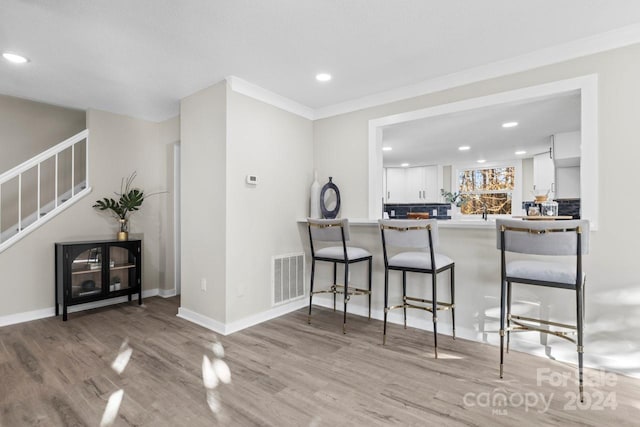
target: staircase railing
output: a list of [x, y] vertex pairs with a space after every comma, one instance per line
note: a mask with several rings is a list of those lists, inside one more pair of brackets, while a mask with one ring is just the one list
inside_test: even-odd
[[89, 131], [85, 130], [79, 133], [0, 175], [0, 253], [73, 204], [91, 191], [89, 184]]

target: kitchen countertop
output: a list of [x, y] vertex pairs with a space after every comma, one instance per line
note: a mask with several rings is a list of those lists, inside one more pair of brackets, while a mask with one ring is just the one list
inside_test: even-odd
[[[456, 228], [479, 229], [495, 229], [495, 218], [490, 217], [488, 220], [476, 219], [444, 219], [438, 220], [438, 228]], [[354, 218], [349, 218], [349, 222], [350, 226], [378, 226], [378, 219]], [[306, 218], [297, 220], [300, 223], [306, 223]]]

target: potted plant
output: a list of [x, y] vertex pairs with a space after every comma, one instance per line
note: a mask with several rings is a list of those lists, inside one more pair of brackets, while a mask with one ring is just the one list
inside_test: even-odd
[[457, 192], [452, 193], [441, 189], [441, 194], [446, 202], [454, 204], [457, 207], [461, 207], [465, 203], [466, 203], [468, 199], [467, 195]]
[[122, 178], [120, 193], [116, 192], [117, 199], [106, 197], [98, 201], [92, 206], [102, 211], [108, 211], [115, 216], [119, 223], [119, 227], [118, 240], [124, 241], [128, 239], [128, 223], [131, 213], [139, 210], [145, 198], [144, 190], [132, 186], [134, 180], [137, 172], [133, 172], [128, 178]]
[[459, 215], [460, 207], [468, 201], [468, 196], [459, 192], [449, 192], [441, 189], [440, 193], [446, 202], [451, 203], [452, 207], [452, 215], [450, 215], [452, 218]]

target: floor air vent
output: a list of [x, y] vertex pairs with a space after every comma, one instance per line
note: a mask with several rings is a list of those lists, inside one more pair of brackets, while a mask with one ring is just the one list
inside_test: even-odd
[[298, 254], [282, 255], [273, 257], [273, 304], [278, 305], [304, 296], [305, 292], [304, 285], [304, 252]]

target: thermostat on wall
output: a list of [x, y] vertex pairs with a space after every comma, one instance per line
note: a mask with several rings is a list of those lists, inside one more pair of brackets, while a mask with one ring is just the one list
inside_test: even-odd
[[246, 179], [247, 184], [256, 185], [257, 185], [258, 181], [258, 177], [255, 175], [248, 175], [247, 174]]

